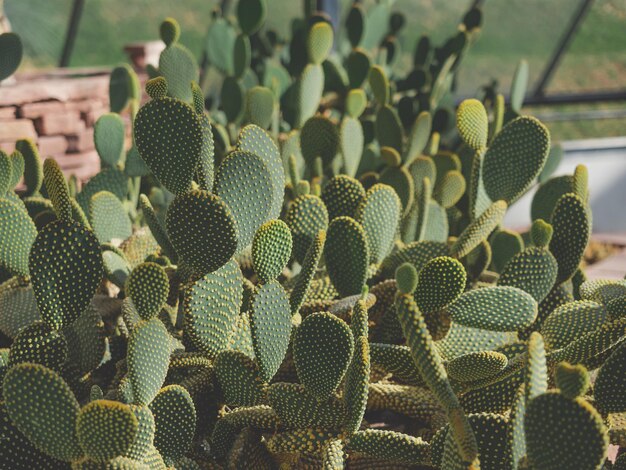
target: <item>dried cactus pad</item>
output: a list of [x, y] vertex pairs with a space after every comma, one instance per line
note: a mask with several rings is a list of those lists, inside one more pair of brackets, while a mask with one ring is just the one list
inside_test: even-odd
[[79, 413], [79, 405], [71, 390], [64, 380], [54, 372], [41, 365], [28, 363], [24, 363], [11, 368], [6, 374], [3, 384], [3, 396], [9, 416], [18, 429], [22, 433], [39, 449], [51, 456], [60, 460], [69, 462], [81, 458], [83, 454], [78, 441], [75, 424]]
[[237, 226], [230, 209], [220, 197], [202, 190], [194, 190], [176, 197], [169, 206], [166, 217], [166, 229], [171, 242], [182, 261], [202, 275], [214, 271], [224, 265], [233, 255], [237, 247], [238, 233]]
[[320, 399], [328, 398], [335, 391], [345, 374], [353, 354], [354, 346], [352, 334], [348, 325], [340, 319], [329, 313], [314, 313], [305, 318], [295, 334], [293, 346], [293, 355], [298, 377], [307, 390]]
[[189, 190], [197, 167], [202, 157], [204, 135], [200, 118], [192, 107], [181, 101], [167, 97], [151, 100], [140, 109], [136, 117], [134, 127], [135, 142], [141, 156], [150, 169], [162, 184], [170, 191], [175, 194], [181, 194]]
[[29, 263], [33, 288], [42, 319], [53, 328], [58, 329], [74, 322], [88, 306], [104, 274], [102, 257], [98, 241], [95, 235], [78, 222], [68, 222], [61, 219], [48, 224], [39, 232], [30, 252]]

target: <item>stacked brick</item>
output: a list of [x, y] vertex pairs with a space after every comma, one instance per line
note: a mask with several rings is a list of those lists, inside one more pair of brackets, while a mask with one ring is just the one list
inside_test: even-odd
[[31, 138], [37, 142], [42, 158], [54, 157], [66, 174], [75, 174], [79, 180], [86, 180], [99, 171], [99, 159], [94, 149], [93, 126], [99, 116], [108, 111], [108, 94], [109, 70], [77, 75], [70, 75], [66, 73], [43, 74], [18, 76], [14, 83], [0, 85], [0, 149], [12, 153], [16, 140], [26, 137]]

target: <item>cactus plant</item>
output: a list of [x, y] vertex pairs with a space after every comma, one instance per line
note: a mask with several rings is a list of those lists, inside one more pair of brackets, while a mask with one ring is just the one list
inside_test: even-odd
[[[461, 102], [454, 117], [449, 105], [466, 52], [477, 39], [482, 21], [480, 6], [469, 10], [452, 36], [439, 45], [425, 35], [417, 41], [408, 73], [398, 67], [404, 20], [387, 2], [356, 2], [348, 11], [345, 36], [307, 0], [304, 19], [293, 21], [291, 38], [280, 38], [264, 23], [275, 4], [261, 0], [240, 0], [232, 12], [213, 10], [201, 68], [180, 41], [180, 27], [172, 17], [162, 22], [159, 32], [165, 48], [145, 87], [149, 99], [142, 104], [137, 77], [127, 65], [113, 69], [109, 89], [111, 110], [96, 122], [94, 139], [102, 170], [81, 187], [76, 177], [67, 179], [54, 159], [41, 160], [35, 142], [18, 140], [15, 152], [0, 152], [0, 446], [1, 468], [358, 468], [523, 469], [602, 468], [609, 444], [626, 445], [624, 390], [625, 280], [586, 280], [581, 260], [591, 232], [588, 174], [582, 165], [569, 175], [552, 177], [559, 154], [542, 123], [521, 113], [529, 69], [521, 62], [506, 106], [501, 90]], [[529, 231], [519, 233], [504, 227], [506, 210], [536, 184]], [[17, 56], [2, 56], [2, 76]], [[130, 112], [130, 134], [121, 114]]]

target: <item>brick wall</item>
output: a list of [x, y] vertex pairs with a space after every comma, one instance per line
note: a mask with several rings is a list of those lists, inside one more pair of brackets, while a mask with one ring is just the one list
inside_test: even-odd
[[18, 75], [13, 83], [0, 85], [0, 149], [12, 153], [16, 141], [21, 138], [28, 137], [36, 140], [42, 158], [54, 157], [66, 174], [74, 174], [83, 181], [99, 171], [99, 158], [94, 148], [93, 135], [93, 126], [98, 117], [109, 110], [108, 97], [109, 70], [71, 71]]

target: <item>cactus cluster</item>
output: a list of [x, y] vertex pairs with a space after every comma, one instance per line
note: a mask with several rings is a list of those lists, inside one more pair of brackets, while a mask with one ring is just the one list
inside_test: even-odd
[[[307, 3], [306, 18], [293, 22], [292, 38], [282, 38], [263, 25], [270, 4], [264, 0], [239, 0], [235, 19], [213, 12], [202, 71], [180, 40], [179, 23], [168, 17], [159, 28], [165, 47], [145, 86], [149, 99], [141, 106], [137, 75], [124, 65], [111, 73], [111, 111], [96, 122], [95, 141], [103, 170], [82, 186], [64, 176], [52, 158], [43, 162], [31, 141], [18, 141], [15, 153], [0, 155], [0, 467], [15, 469], [391, 468], [592, 470], [605, 468], [609, 443], [626, 447], [626, 281], [587, 281], [579, 265], [592, 228], [585, 167], [552, 179], [545, 169], [551, 147], [548, 130], [534, 117], [520, 115], [527, 74], [524, 64], [516, 72], [510, 105], [496, 90], [450, 108], [457, 70], [481, 29], [481, 10], [469, 10], [453, 36], [436, 47], [426, 35], [417, 42], [409, 74], [396, 72], [404, 17], [383, 0], [367, 9], [355, 2], [345, 19], [344, 36], [335, 35], [328, 18]], [[520, 233], [502, 227], [506, 209], [536, 184], [530, 230]], [[2, 55], [0, 79], [17, 59]], [[131, 140], [118, 113], [131, 114]], [[20, 44], [2, 35], [0, 46]]]

